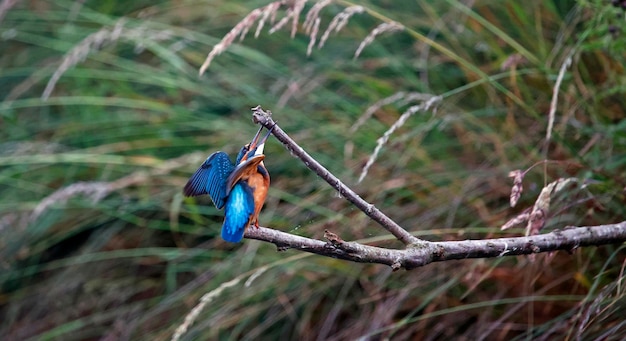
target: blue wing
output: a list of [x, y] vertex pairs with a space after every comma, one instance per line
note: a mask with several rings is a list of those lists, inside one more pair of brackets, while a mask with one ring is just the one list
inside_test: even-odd
[[184, 195], [192, 197], [207, 194], [209, 195], [217, 208], [220, 209], [224, 206], [227, 196], [226, 181], [234, 169], [234, 166], [226, 153], [220, 151], [214, 153], [208, 157], [198, 170], [193, 174], [185, 186], [183, 191]]
[[254, 211], [254, 200], [251, 188], [246, 183], [238, 182], [231, 190], [226, 203], [225, 214], [225, 219], [222, 227], [221, 236], [226, 241], [235, 243], [241, 241], [242, 238], [250, 218]]

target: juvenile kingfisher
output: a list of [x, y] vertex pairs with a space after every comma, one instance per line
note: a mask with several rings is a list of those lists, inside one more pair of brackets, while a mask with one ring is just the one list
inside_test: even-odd
[[269, 174], [263, 163], [265, 157], [263, 153], [264, 145], [273, 128], [259, 141], [260, 135], [263, 127], [261, 127], [250, 143], [241, 148], [234, 165], [226, 153], [219, 151], [214, 153], [207, 158], [201, 166], [191, 177], [185, 186], [183, 191], [184, 195], [190, 197], [208, 194], [218, 210], [225, 207], [225, 217], [221, 232], [222, 238], [226, 241], [235, 243], [241, 241], [246, 228], [252, 224], [258, 228], [258, 216], [265, 202], [270, 183]]

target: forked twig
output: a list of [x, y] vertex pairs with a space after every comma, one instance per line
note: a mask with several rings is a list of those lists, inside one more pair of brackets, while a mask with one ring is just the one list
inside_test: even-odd
[[271, 133], [295, 156], [302, 160], [305, 165], [326, 181], [343, 196], [409, 247], [402, 249], [389, 249], [342, 240], [339, 236], [329, 231], [324, 234], [325, 241], [295, 235], [263, 227], [248, 229], [245, 234], [246, 238], [261, 240], [275, 244], [279, 250], [294, 249], [330, 257], [365, 263], [389, 264], [395, 271], [402, 268], [411, 269], [434, 262], [456, 259], [497, 257], [529, 254], [562, 250], [571, 251], [579, 247], [626, 242], [626, 221], [614, 224], [582, 227], [566, 227], [562, 230], [555, 230], [550, 233], [521, 237], [440, 242], [425, 241], [412, 235], [368, 202], [364, 200], [314, 159], [282, 130], [271, 117], [271, 113], [258, 106], [252, 109], [254, 122], [273, 129]]
[[344, 197], [371, 218], [378, 223], [398, 239], [406, 245], [418, 245], [425, 242], [409, 233], [372, 204], [367, 202], [313, 158], [281, 129], [271, 117], [271, 112], [263, 110], [260, 106], [252, 108], [254, 122], [273, 129], [272, 134], [295, 156], [302, 160], [306, 167], [312, 170], [339, 192], [342, 197]]

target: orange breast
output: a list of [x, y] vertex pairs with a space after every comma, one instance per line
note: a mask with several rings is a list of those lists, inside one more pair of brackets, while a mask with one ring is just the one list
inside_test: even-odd
[[255, 206], [254, 212], [250, 219], [250, 223], [258, 227], [258, 216], [263, 206], [266, 199], [270, 183], [270, 178], [268, 173], [263, 164], [262, 163], [257, 166], [257, 172], [250, 174], [247, 180], [248, 185], [253, 189], [253, 194]]

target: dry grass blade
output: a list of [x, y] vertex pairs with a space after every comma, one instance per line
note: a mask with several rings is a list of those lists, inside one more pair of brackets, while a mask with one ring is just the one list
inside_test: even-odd
[[91, 202], [94, 204], [100, 201], [110, 193], [112, 189], [109, 182], [105, 182], [95, 181], [93, 182], [78, 182], [58, 190], [53, 193], [42, 200], [40, 202], [31, 213], [30, 220], [35, 221], [39, 216], [53, 205], [66, 202], [71, 198], [78, 195], [84, 195], [90, 198]]
[[365, 47], [369, 45], [374, 41], [376, 37], [384, 33], [391, 32], [395, 32], [404, 30], [404, 26], [401, 24], [393, 21], [391, 22], [386, 22], [381, 24], [371, 31], [365, 39], [361, 42], [354, 55], [354, 59], [358, 58]]
[[255, 34], [255, 38], [258, 37], [266, 21], [269, 19], [270, 23], [274, 23], [278, 9], [280, 8], [281, 4], [278, 0], [269, 4], [262, 9], [262, 16], [259, 20]]
[[311, 30], [316, 19], [320, 19], [320, 13], [322, 9], [332, 3], [332, 0], [323, 0], [318, 2], [308, 11], [304, 22], [303, 21], [303, 26], [305, 33], [310, 34]]
[[92, 51], [98, 50], [107, 45], [123, 39], [135, 42], [136, 46], [136, 50], [142, 50], [144, 42], [147, 39], [155, 41], [170, 39], [172, 35], [169, 30], [153, 31], [149, 30], [145, 27], [141, 26], [134, 28], [130, 28], [126, 27], [127, 21], [125, 18], [120, 18], [112, 28], [104, 28], [88, 36], [75, 46], [65, 55], [61, 64], [53, 74], [46, 86], [41, 98], [46, 101], [50, 96], [57, 82], [65, 72], [75, 65], [85, 60]]
[[198, 304], [186, 315], [182, 324], [177, 327], [170, 341], [177, 341], [186, 333], [188, 329], [195, 321], [199, 315], [209, 303], [210, 303], [224, 291], [240, 283], [243, 278], [247, 277], [247, 274], [243, 274], [246, 276], [241, 275], [227, 282], [222, 283], [219, 287], [203, 295]]
[[514, 170], [509, 173], [509, 177], [513, 178], [514, 183], [511, 189], [510, 200], [510, 206], [515, 207], [523, 191], [523, 178], [525, 173], [520, 170]]
[[548, 125], [546, 133], [546, 154], [549, 141], [550, 143], [557, 107], [559, 90], [567, 68], [571, 65], [573, 56], [575, 49], [568, 54], [566, 59], [561, 66], [555, 85], [554, 84], [552, 99], [549, 112]]
[[310, 34], [310, 41], [307, 48], [307, 56], [311, 56], [312, 50], [316, 42], [317, 35], [319, 30], [321, 20], [318, 16], [314, 21]]
[[31, 213], [30, 220], [34, 221], [53, 205], [66, 203], [69, 199], [78, 195], [83, 195], [88, 197], [93, 204], [97, 203], [113, 192], [144, 182], [152, 177], [167, 174], [178, 168], [182, 165], [188, 163], [189, 159], [193, 159], [197, 163], [204, 157], [201, 153], [190, 154], [181, 157], [169, 160], [165, 162], [155, 169], [148, 172], [142, 171], [137, 171], [125, 176], [110, 182], [101, 181], [81, 182], [77, 182], [57, 190], [40, 201], [39, 203]]
[[519, 65], [520, 66], [526, 64], [528, 61], [520, 54], [515, 53], [511, 55], [507, 58], [505, 60], [502, 64], [500, 68], [501, 72], [509, 69], [517, 69]]
[[[223, 38], [217, 45], [215, 45], [207, 57], [199, 70], [199, 74], [202, 75], [210, 65], [214, 57], [221, 54], [223, 52], [232, 44], [237, 36], [240, 36], [240, 40], [244, 38], [246, 33], [249, 29], [264, 12], [265, 7], [255, 9], [251, 12], [241, 21], [234, 26]], [[274, 6], [274, 3], [265, 6]]]
[[409, 107], [400, 117], [384, 134], [384, 135], [377, 140], [377, 146], [364, 167], [358, 180], [359, 183], [366, 177], [370, 167], [374, 164], [382, 148], [388, 141], [391, 135], [398, 129], [403, 126], [406, 121], [417, 112], [427, 111], [438, 104], [442, 100], [442, 96], [431, 96], [429, 99], [420, 104]]
[[400, 91], [388, 97], [382, 99], [376, 102], [367, 108], [363, 115], [356, 121], [350, 129], [350, 132], [353, 133], [357, 130], [368, 120], [372, 117], [374, 113], [384, 106], [389, 105], [393, 103], [399, 102], [400, 105], [406, 105], [406, 104], [418, 101], [426, 101], [430, 99], [433, 95], [415, 92], [408, 92]]
[[297, 31], [297, 27], [300, 14], [307, 0], [295, 0], [287, 11], [285, 17], [284, 17], [270, 29], [269, 33], [271, 34], [281, 29], [291, 20], [292, 24], [291, 34], [291, 38], [294, 38]]
[[18, 1], [19, 0], [3, 0], [1, 4], [0, 2], [0, 24], [6, 14]]
[[331, 32], [337, 33], [346, 26], [350, 18], [355, 14], [362, 13], [366, 10], [361, 6], [350, 6], [345, 9], [334, 17], [331, 21], [329, 25], [322, 36], [319, 43], [318, 48], [322, 48], [329, 37]]
[[520, 224], [528, 222], [528, 221], [530, 217], [530, 212], [531, 208], [527, 208], [525, 211], [520, 214], [519, 214], [505, 223], [501, 228], [501, 230], [505, 230], [513, 227]]
[[[286, 3], [283, 1], [275, 1], [265, 6], [254, 9], [242, 20], [234, 26], [210, 52], [200, 68], [199, 73], [201, 76], [206, 71], [214, 58], [224, 52], [234, 41], [237, 36], [239, 36], [240, 41], [244, 39], [251, 27], [258, 21], [257, 27], [255, 33], [255, 37], [258, 37], [267, 20], [274, 23], [278, 10]], [[307, 0], [295, 0], [287, 10], [285, 16], [270, 28], [269, 33], [271, 34], [281, 29], [290, 21], [292, 22], [291, 33], [291, 38], [295, 37], [295, 33], [297, 32], [298, 20]]]
[[120, 38], [123, 28], [126, 23], [126, 19], [120, 19], [113, 27], [112, 29], [104, 28], [90, 35], [66, 54], [61, 64], [54, 73], [48, 83], [42, 95], [42, 99], [48, 99], [60, 77], [69, 69], [80, 62], [84, 61], [90, 52], [103, 46], [104, 44], [116, 41]]
[[547, 219], [547, 215], [550, 209], [551, 199], [552, 195], [559, 192], [569, 184], [578, 182], [578, 178], [567, 178], [565, 179], [561, 178], [544, 187], [541, 192], [533, 207], [529, 217], [526, 229], [526, 236], [536, 235], [545, 225]]

